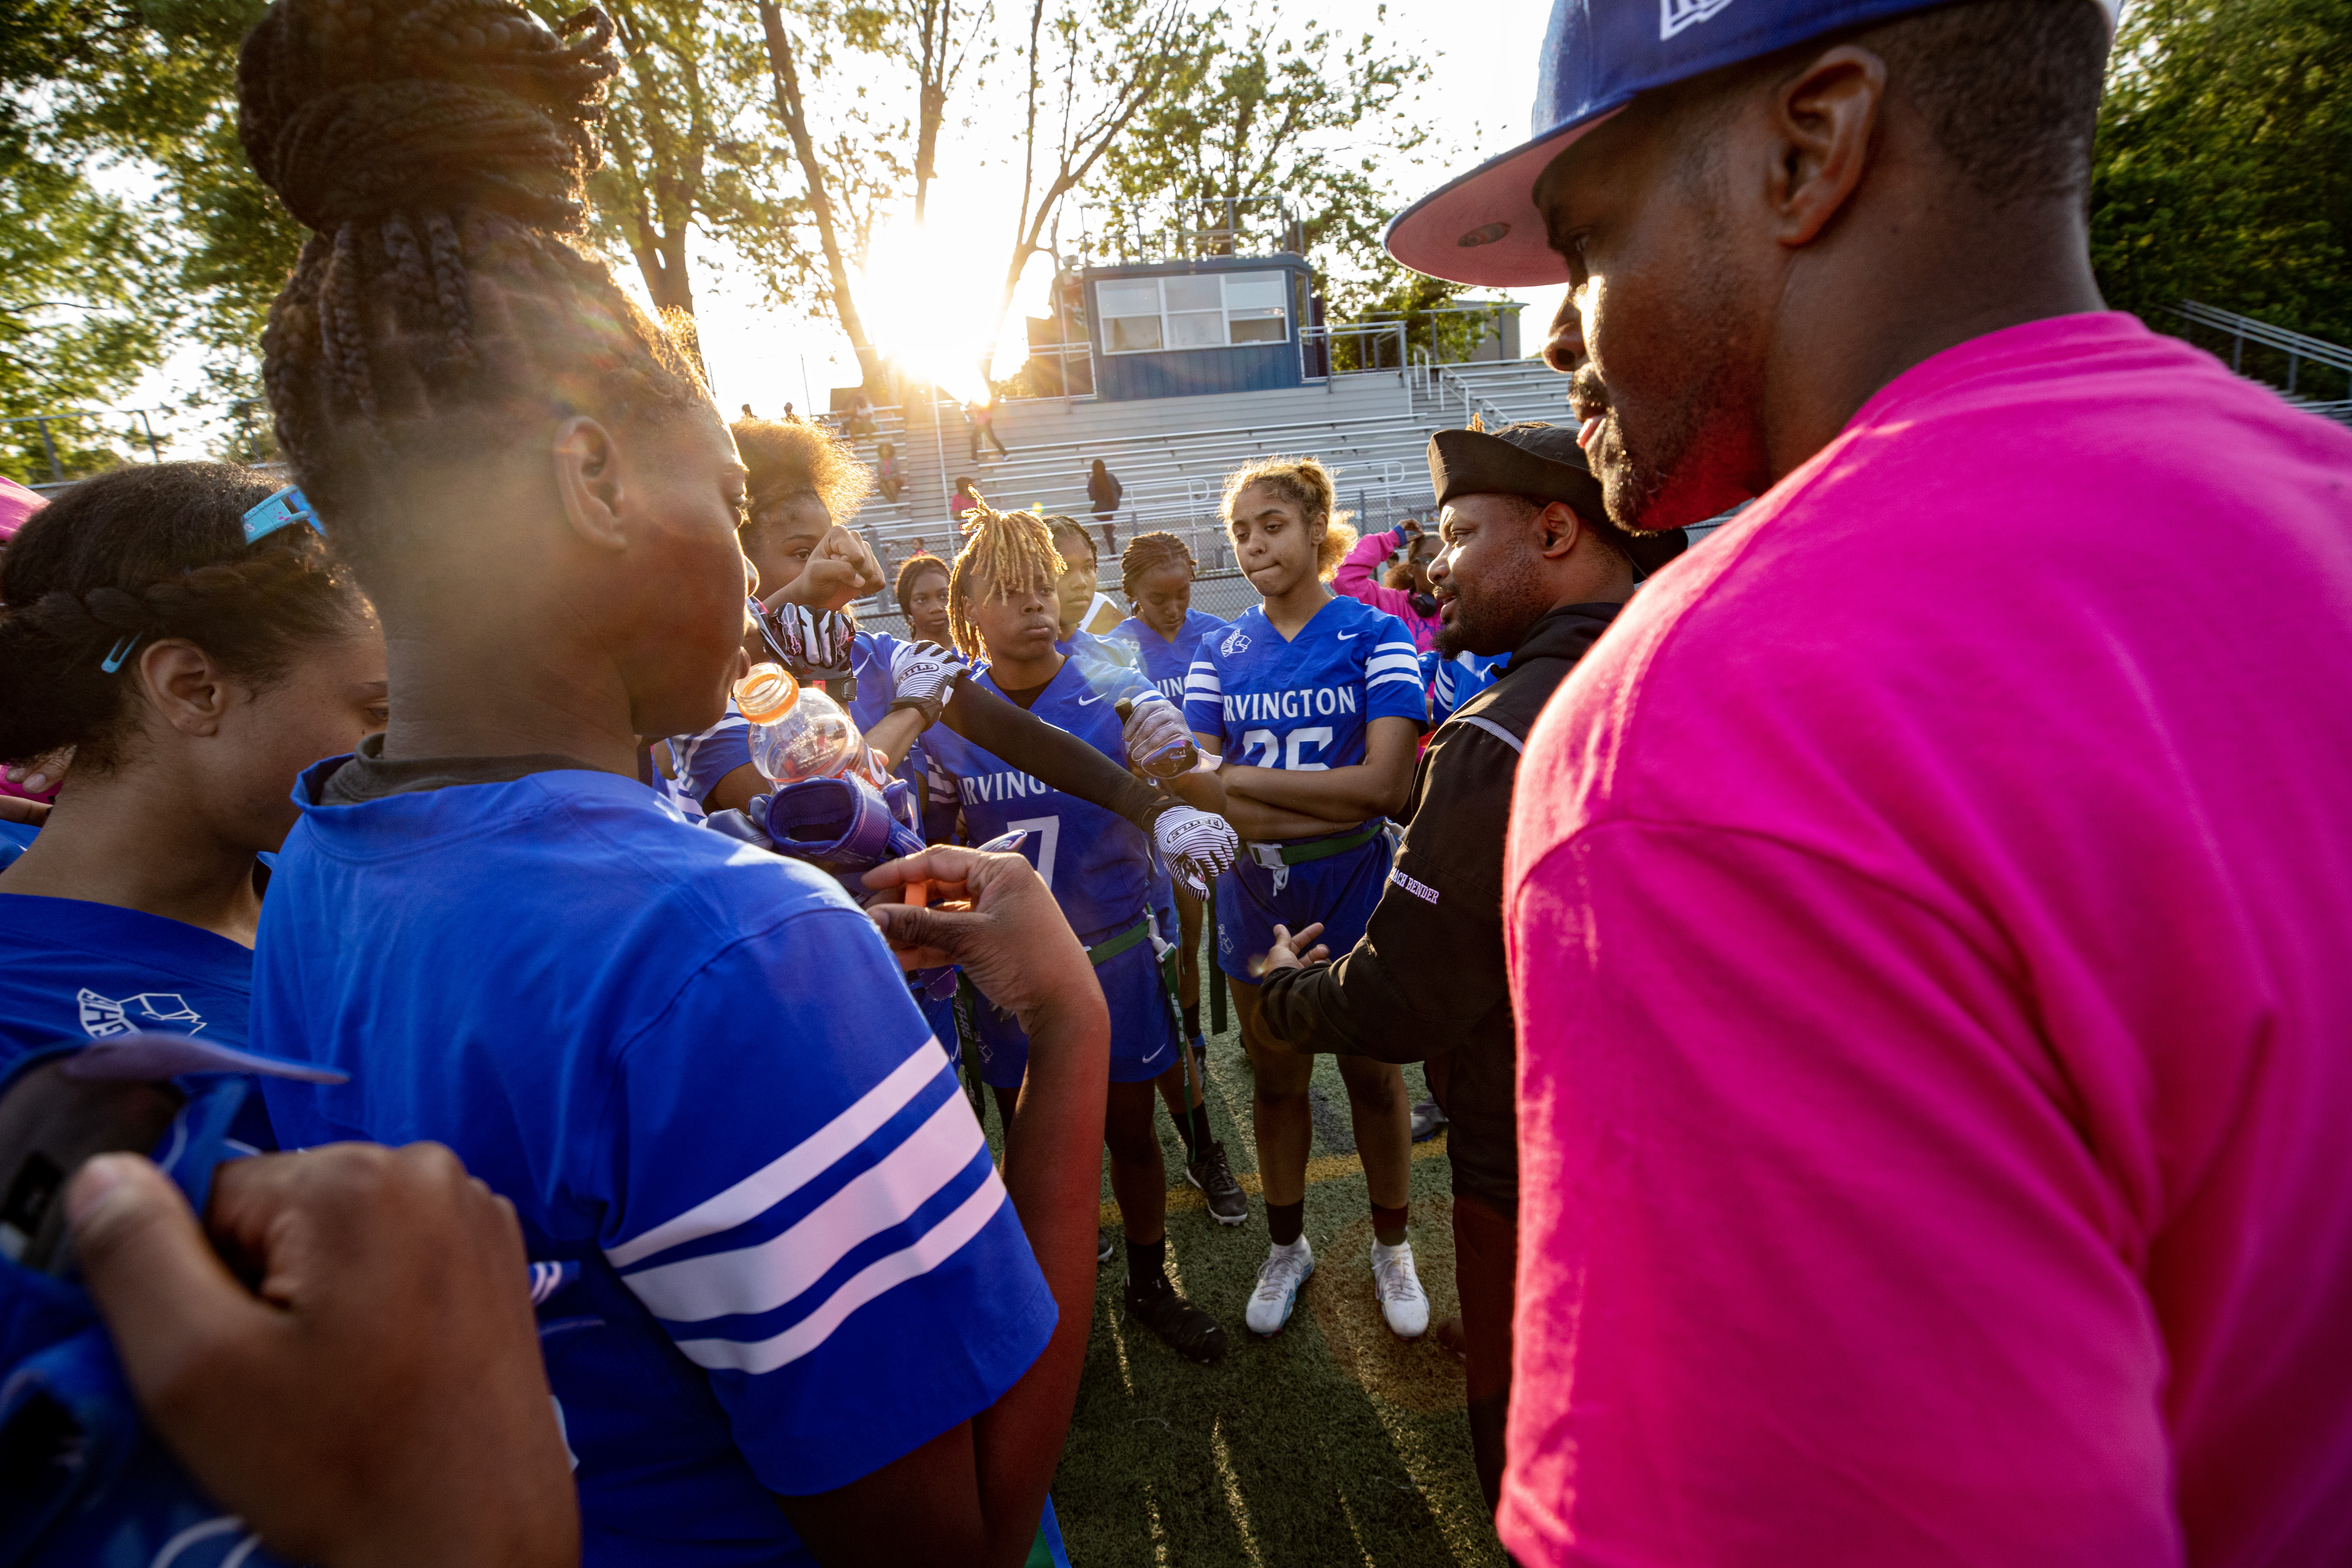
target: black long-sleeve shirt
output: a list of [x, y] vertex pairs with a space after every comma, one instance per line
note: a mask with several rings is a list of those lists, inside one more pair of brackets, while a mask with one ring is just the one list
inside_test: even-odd
[[1590, 604], [1554, 608], [1529, 628], [1497, 682], [1475, 696], [1433, 733], [1417, 765], [1396, 864], [1360, 942], [1335, 961], [1270, 973], [1260, 985], [1261, 1018], [1278, 1037], [1313, 1049], [1399, 1063], [1452, 1057], [1447, 1104], [1454, 1186], [1509, 1214], [1517, 1211], [1516, 1027], [1508, 992], [1501, 903], [1504, 848], [1516, 773], [1526, 735], [1559, 683], [1614, 618], [1619, 605]]

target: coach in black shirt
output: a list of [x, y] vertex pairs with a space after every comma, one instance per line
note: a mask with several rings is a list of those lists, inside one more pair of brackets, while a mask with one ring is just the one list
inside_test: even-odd
[[1260, 994], [1261, 1017], [1291, 1050], [1444, 1064], [1444, 1110], [1449, 1118], [1457, 1282], [1468, 1352], [1469, 1413], [1478, 1472], [1491, 1509], [1500, 1493], [1509, 1372], [1517, 1187], [1515, 1025], [1507, 980], [1501, 900], [1505, 837], [1520, 749], [1547, 700], [1628, 599], [1637, 578], [1683, 549], [1681, 532], [1634, 537], [1612, 526], [1573, 429], [1528, 422], [1492, 431], [1442, 430], [1427, 447], [1444, 548], [1429, 570], [1441, 616], [1440, 651], [1511, 656], [1500, 679], [1460, 708], [1431, 738], [1417, 765], [1396, 864], [1360, 942], [1333, 962], [1303, 962], [1297, 951], [1321, 929], [1311, 926], [1273, 948]]

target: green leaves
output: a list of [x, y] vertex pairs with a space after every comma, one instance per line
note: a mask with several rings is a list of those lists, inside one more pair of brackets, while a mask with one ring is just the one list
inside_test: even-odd
[[2089, 218], [2093, 260], [2107, 300], [2163, 328], [2178, 327], [2168, 308], [2187, 297], [2336, 342], [2352, 343], [2352, 0], [2145, 0], [2127, 8], [2100, 119]]

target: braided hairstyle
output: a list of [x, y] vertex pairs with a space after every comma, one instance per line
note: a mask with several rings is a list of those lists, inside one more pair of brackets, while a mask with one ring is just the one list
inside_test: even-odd
[[1084, 525], [1072, 517], [1061, 514], [1047, 514], [1043, 519], [1050, 531], [1055, 548], [1066, 563], [1074, 564], [1080, 557], [1081, 551], [1086, 561], [1098, 563], [1098, 554], [1092, 537]]
[[1152, 573], [1171, 564], [1181, 564], [1190, 575], [1197, 575], [1197, 563], [1187, 543], [1176, 534], [1165, 531], [1151, 531], [1133, 536], [1120, 556], [1122, 591], [1132, 604], [1139, 599], [1141, 581]]
[[975, 601], [1002, 594], [1036, 592], [1052, 598], [1056, 580], [1066, 568], [1045, 520], [1034, 511], [997, 512], [973, 489], [969, 492], [977, 505], [961, 524], [965, 542], [950, 573], [950, 630], [958, 649], [973, 660], [985, 657], [984, 641], [971, 614]]
[[1253, 486], [1262, 486], [1298, 507], [1307, 522], [1322, 521], [1326, 526], [1318, 550], [1318, 577], [1328, 582], [1360, 536], [1349, 521], [1352, 513], [1336, 509], [1336, 489], [1333, 473], [1317, 458], [1265, 457], [1242, 466], [1228, 476], [1222, 493], [1221, 511], [1230, 524], [1238, 496]]
[[460, 461], [509, 447], [558, 416], [584, 413], [611, 424], [710, 404], [686, 331], [656, 323], [621, 291], [606, 268], [566, 242], [585, 226], [583, 182], [602, 160], [598, 134], [607, 81], [618, 69], [610, 19], [591, 6], [551, 32], [512, 0], [278, 0], [245, 40], [239, 61], [239, 135], [257, 172], [311, 233], [272, 310], [264, 337], [264, 379], [280, 446], [336, 544], [365, 574], [402, 517], [394, 478], [423, 464]]
[[730, 428], [748, 474], [747, 530], [760, 527], [762, 518], [781, 504], [800, 496], [815, 496], [836, 524], [849, 521], [874, 489], [873, 476], [845, 440], [814, 424], [797, 418], [777, 421], [756, 419], [739, 420]]
[[176, 462], [126, 467], [79, 483], [27, 521], [0, 558], [0, 763], [28, 762], [71, 746], [77, 769], [114, 766], [136, 721], [135, 647], [116, 673], [100, 667], [124, 639], [182, 638], [197, 645], [232, 678], [258, 690], [280, 679], [306, 648], [351, 635], [369, 616], [366, 604], [310, 528], [289, 524], [247, 544], [243, 515], [278, 487], [250, 469], [216, 463]]

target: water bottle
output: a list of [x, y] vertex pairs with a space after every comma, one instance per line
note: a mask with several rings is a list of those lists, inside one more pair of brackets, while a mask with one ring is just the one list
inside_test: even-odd
[[750, 725], [751, 761], [762, 775], [780, 786], [814, 779], [854, 773], [880, 787], [888, 773], [842, 706], [820, 689], [802, 687], [780, 664], [757, 664], [733, 689], [738, 710]]
[[[1139, 764], [1139, 770], [1148, 776], [1163, 782], [1179, 777], [1194, 770], [1200, 760], [1199, 748], [1189, 737], [1163, 745]], [[1123, 724], [1130, 719], [1135, 704], [1129, 699], [1121, 698], [1115, 704], [1114, 710]]]

